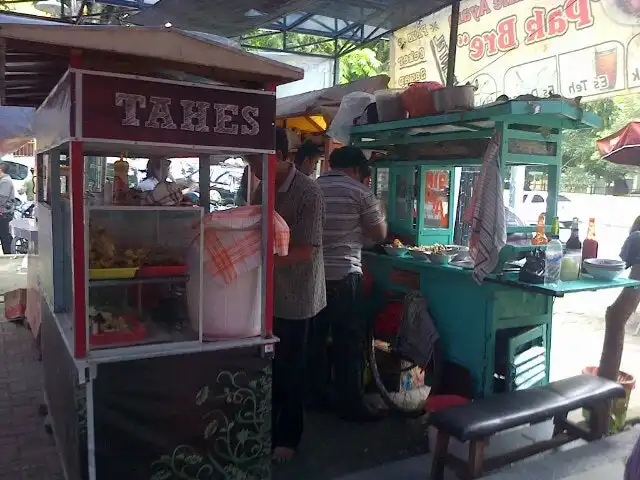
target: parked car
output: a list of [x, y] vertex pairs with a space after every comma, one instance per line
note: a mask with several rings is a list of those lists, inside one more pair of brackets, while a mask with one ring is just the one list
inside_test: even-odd
[[[540, 214], [546, 213], [547, 209], [547, 204], [548, 192], [544, 191], [531, 191], [524, 193], [521, 204], [516, 207], [516, 211], [519, 217], [527, 224], [535, 224]], [[557, 213], [561, 227], [570, 228], [574, 217], [579, 217], [575, 204], [570, 199], [562, 195], [558, 195]]]

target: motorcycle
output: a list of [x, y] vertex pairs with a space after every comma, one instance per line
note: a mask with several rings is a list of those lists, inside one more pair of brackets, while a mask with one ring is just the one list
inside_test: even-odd
[[[14, 201], [15, 205], [14, 210], [14, 219], [29, 218], [35, 218], [35, 201], [29, 201], [23, 202], [17, 198]], [[29, 250], [29, 243], [27, 239], [17, 237], [19, 238], [14, 238], [14, 243], [15, 253], [26, 255]]]

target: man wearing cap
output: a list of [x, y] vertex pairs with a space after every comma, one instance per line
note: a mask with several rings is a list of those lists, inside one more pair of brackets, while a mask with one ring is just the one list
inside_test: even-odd
[[323, 174], [317, 180], [325, 200], [325, 221], [323, 237], [324, 267], [327, 286], [327, 307], [314, 319], [310, 340], [310, 380], [317, 382], [315, 396], [320, 400], [328, 400], [328, 380], [330, 376], [327, 370], [326, 349], [327, 336], [330, 328], [333, 342], [336, 398], [340, 399], [339, 414], [344, 418], [359, 421], [374, 418], [373, 414], [363, 403], [363, 373], [365, 364], [367, 332], [366, 321], [361, 312], [363, 297], [361, 250], [366, 237], [378, 243], [384, 241], [387, 234], [387, 225], [378, 201], [369, 187], [362, 183], [361, 173], [366, 169], [367, 161], [362, 151], [356, 147], [346, 146], [332, 151], [329, 159], [330, 171]]
[[[291, 458], [299, 444], [303, 429], [304, 378], [307, 354], [307, 341], [309, 321], [326, 306], [326, 301], [322, 241], [324, 218], [324, 203], [320, 189], [314, 181], [299, 171], [288, 160], [288, 143], [285, 130], [276, 128], [276, 142], [275, 209], [290, 227], [290, 242], [288, 256], [275, 257], [274, 284], [274, 335], [280, 339], [275, 348], [275, 356], [273, 364], [273, 455], [275, 461], [285, 461]], [[263, 180], [263, 165], [261, 156], [252, 156], [247, 159], [251, 169], [258, 179]], [[260, 184], [252, 197], [252, 203], [260, 203], [262, 189]]]

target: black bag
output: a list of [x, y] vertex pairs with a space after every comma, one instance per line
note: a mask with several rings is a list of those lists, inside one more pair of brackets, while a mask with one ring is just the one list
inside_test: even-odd
[[519, 273], [519, 280], [526, 283], [539, 284], [544, 283], [545, 267], [545, 254], [543, 250], [539, 250], [537, 249], [527, 255], [526, 260]]

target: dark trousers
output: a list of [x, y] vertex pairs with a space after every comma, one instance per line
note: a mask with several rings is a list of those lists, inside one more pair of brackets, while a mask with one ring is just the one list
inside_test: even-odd
[[13, 219], [13, 215], [0, 214], [0, 241], [2, 245], [2, 250], [4, 254], [11, 254], [11, 246], [13, 238], [10, 232], [9, 222]]
[[273, 436], [272, 442], [274, 447], [285, 447], [296, 449], [302, 437], [304, 418], [304, 411], [303, 407], [307, 348], [308, 320], [294, 320], [274, 318], [274, 335], [278, 337], [280, 341], [275, 345], [275, 355], [273, 363], [273, 407], [272, 414], [273, 424], [272, 428]]
[[330, 331], [332, 340], [334, 384], [338, 408], [342, 414], [348, 415], [359, 412], [362, 407], [362, 399], [364, 392], [364, 383], [363, 374], [366, 362], [366, 344], [368, 336], [366, 320], [363, 314], [363, 291], [362, 274], [350, 274], [341, 280], [327, 282], [327, 307], [313, 319], [310, 334], [309, 373], [308, 377], [311, 383], [311, 397], [324, 400], [329, 398], [329, 384], [331, 376], [327, 354], [327, 339]]

